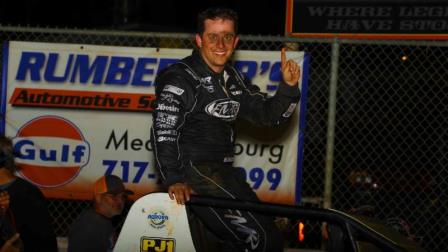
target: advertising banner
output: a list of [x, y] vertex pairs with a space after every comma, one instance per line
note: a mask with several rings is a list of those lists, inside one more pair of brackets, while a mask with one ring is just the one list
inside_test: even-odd
[[[13, 41], [4, 44], [2, 82], [0, 102], [0, 133], [13, 138], [15, 150], [20, 155], [15, 159], [20, 167], [19, 175], [40, 187], [47, 197], [71, 199], [92, 199], [92, 183], [103, 174], [115, 174], [122, 178], [128, 188], [136, 192], [135, 198], [162, 189], [155, 164], [150, 142], [149, 132], [152, 122], [152, 103], [155, 99], [154, 80], [159, 71], [182, 58], [191, 54], [191, 50], [181, 49], [146, 48], [24, 42]], [[303, 52], [288, 52], [287, 57], [296, 60], [302, 67], [301, 91], [302, 99], [290, 123], [279, 128], [269, 129], [242, 124], [238, 125], [239, 133], [235, 149], [236, 158], [234, 166], [245, 171], [248, 183], [253, 187], [262, 200], [281, 203], [294, 203], [299, 200], [307, 81], [308, 55]], [[280, 52], [236, 51], [234, 61], [236, 67], [267, 93], [274, 94], [281, 77], [280, 68]]]

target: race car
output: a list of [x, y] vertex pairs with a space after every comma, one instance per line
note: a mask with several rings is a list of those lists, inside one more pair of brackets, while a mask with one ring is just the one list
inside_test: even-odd
[[[375, 252], [379, 251], [390, 252], [425, 252], [426, 250], [394, 230], [370, 218], [352, 215], [336, 210], [257, 202], [253, 202], [200, 196], [193, 196], [187, 204], [192, 204], [219, 208], [234, 209], [258, 212], [275, 216], [295, 219], [299, 218], [303, 220], [313, 220], [326, 223], [325, 227], [328, 238], [325, 251], [338, 252]], [[206, 240], [193, 242], [189, 219], [186, 206], [177, 204], [175, 200], [171, 200], [167, 193], [151, 193], [137, 200], [130, 209], [121, 231], [114, 249], [115, 252], [121, 252], [138, 251], [142, 252], [157, 251], [172, 252], [176, 251], [185, 252], [193, 252], [198, 251], [198, 244], [210, 242]], [[287, 247], [283, 250], [288, 251]]]

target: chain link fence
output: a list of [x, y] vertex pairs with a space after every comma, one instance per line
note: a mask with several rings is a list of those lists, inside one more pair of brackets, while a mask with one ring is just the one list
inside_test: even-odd
[[[448, 85], [448, 42], [325, 40], [298, 39], [279, 37], [253, 36], [242, 36], [239, 49], [261, 50], [279, 50], [286, 43], [297, 43], [300, 50], [308, 52], [311, 56], [304, 150], [302, 193], [303, 204], [323, 206], [324, 200], [334, 208], [345, 211], [370, 215], [383, 221], [419, 243], [429, 251], [444, 251], [447, 238], [448, 220], [445, 216], [448, 211], [447, 123]], [[193, 48], [193, 36], [188, 34], [143, 33], [16, 27], [0, 27], [0, 42], [10, 40], [143, 47]], [[66, 236], [69, 226], [82, 210], [90, 206], [90, 201], [49, 200], [49, 206], [58, 236]], [[320, 233], [319, 225], [309, 225], [311, 229], [304, 228], [310, 234]], [[286, 229], [295, 231], [297, 223], [292, 221]], [[335, 102], [331, 102], [332, 87], [335, 91]], [[326, 179], [331, 187], [325, 187]], [[328, 114], [333, 110], [334, 117]]]

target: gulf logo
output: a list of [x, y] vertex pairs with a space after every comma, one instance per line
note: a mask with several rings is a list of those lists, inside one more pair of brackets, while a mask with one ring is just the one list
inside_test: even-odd
[[73, 180], [79, 173], [82, 167], [89, 163], [90, 148], [89, 144], [80, 131], [74, 124], [65, 118], [54, 116], [41, 116], [30, 121], [20, 128], [16, 136], [13, 140], [15, 150], [19, 155], [15, 162], [20, 166], [19, 173], [26, 179], [42, 187], [55, 187], [63, 185]]

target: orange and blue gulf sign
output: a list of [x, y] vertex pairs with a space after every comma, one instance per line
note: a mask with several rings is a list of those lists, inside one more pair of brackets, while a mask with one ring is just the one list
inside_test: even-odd
[[19, 156], [16, 161], [20, 168], [19, 173], [28, 180], [42, 187], [58, 187], [70, 182], [77, 176], [83, 167], [89, 163], [90, 148], [89, 144], [85, 139], [81, 131], [71, 122], [64, 118], [56, 116], [43, 116], [33, 119], [25, 124], [18, 130], [17, 134], [13, 139], [15, 151]]

